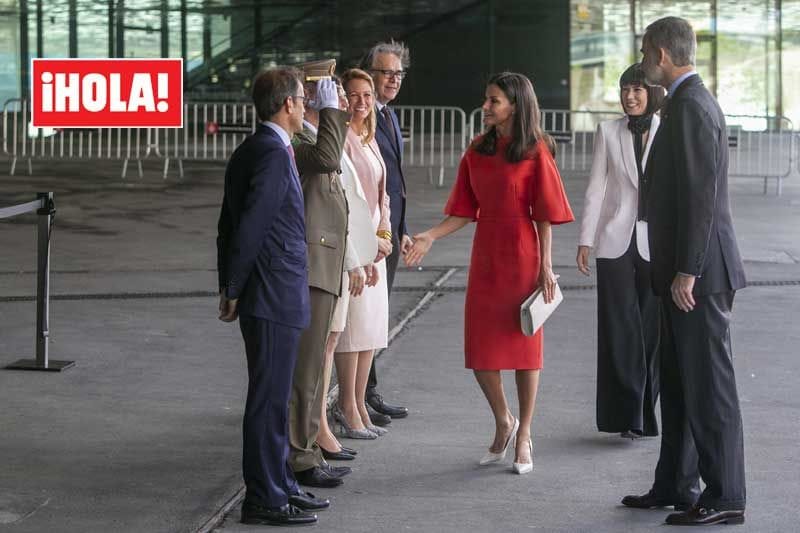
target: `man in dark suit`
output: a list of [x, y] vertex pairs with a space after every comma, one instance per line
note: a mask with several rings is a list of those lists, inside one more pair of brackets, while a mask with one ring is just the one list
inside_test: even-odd
[[247, 356], [249, 382], [243, 425], [243, 474], [247, 492], [242, 507], [242, 522], [250, 524], [299, 525], [317, 522], [316, 516], [305, 511], [328, 507], [329, 501], [314, 498], [300, 490], [288, 464], [288, 405], [299, 336], [309, 322], [309, 301], [303, 195], [290, 144], [291, 136], [302, 129], [304, 93], [297, 71], [278, 67], [261, 73], [253, 82], [253, 99], [260, 122], [254, 134], [246, 138], [232, 155], [226, 169], [224, 192], [217, 237], [221, 320], [229, 322], [238, 318]]
[[[410, 52], [403, 42], [392, 41], [379, 43], [372, 47], [362, 62], [361, 68], [370, 73], [374, 81], [377, 121], [375, 137], [386, 166], [386, 187], [390, 200], [392, 253], [386, 258], [387, 278], [387, 285], [390, 296], [400, 255], [405, 254], [413, 243], [409, 236], [405, 221], [406, 205], [406, 189], [402, 166], [403, 141], [397, 117], [388, 104], [397, 97], [403, 80], [410, 63]], [[372, 422], [377, 425], [386, 425], [394, 418], [405, 418], [409, 412], [407, 408], [386, 403], [377, 389], [377, 378], [374, 358], [367, 385], [366, 398], [367, 403], [373, 410], [370, 414]]]
[[[662, 120], [652, 147], [646, 175], [647, 199], [646, 207], [654, 291], [661, 296], [661, 403], [663, 428], [660, 454], [651, 491], [641, 496], [625, 496], [623, 504], [633, 507], [656, 507], [672, 505], [681, 512], [670, 514], [665, 521], [671, 525], [698, 525], [744, 522], [745, 480], [742, 425], [730, 345], [730, 318], [735, 291], [745, 286], [745, 276], [734, 232], [728, 196], [728, 154], [726, 125], [723, 112], [694, 69], [696, 37], [688, 22], [675, 16], [658, 20], [647, 28], [642, 45], [642, 67], [649, 81], [669, 89], [667, 101], [662, 110]], [[700, 494], [699, 477], [707, 484]]]

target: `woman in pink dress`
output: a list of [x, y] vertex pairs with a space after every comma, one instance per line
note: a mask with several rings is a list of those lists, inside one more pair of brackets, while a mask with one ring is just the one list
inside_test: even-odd
[[373, 82], [368, 73], [358, 69], [350, 69], [341, 76], [352, 116], [344, 148], [352, 163], [364, 192], [372, 215], [373, 230], [378, 241], [378, 255], [374, 258], [373, 275], [378, 277], [375, 286], [366, 287], [358, 298], [351, 298], [345, 328], [341, 335], [336, 349], [335, 360], [339, 385], [339, 404], [334, 410], [334, 417], [340, 425], [340, 435], [349, 438], [372, 439], [388, 431], [371, 424], [365, 402], [366, 387], [374, 351], [387, 346], [388, 330], [388, 296], [385, 259], [392, 251], [390, 227], [388, 196], [385, 189], [385, 165], [374, 137], [376, 125]]
[[[542, 287], [546, 301], [552, 301], [555, 285], [551, 254], [551, 225], [574, 220], [553, 156], [554, 142], [540, 127], [540, 112], [532, 84], [524, 75], [504, 72], [493, 76], [488, 83], [482, 108], [487, 131], [475, 139], [461, 160], [456, 181], [445, 209], [446, 218], [436, 226], [414, 237], [414, 246], [406, 256], [408, 266], [418, 265], [435, 241], [477, 220], [469, 271], [465, 310], [465, 367], [472, 369], [495, 417], [496, 429], [494, 440], [480, 464], [500, 463], [516, 437], [514, 471], [521, 474], [532, 471], [532, 444], [530, 431], [542, 362], [542, 328], [529, 338], [522, 334], [519, 313], [522, 302], [538, 287]], [[504, 393], [500, 370], [515, 370], [519, 402], [519, 420], [512, 415]]]

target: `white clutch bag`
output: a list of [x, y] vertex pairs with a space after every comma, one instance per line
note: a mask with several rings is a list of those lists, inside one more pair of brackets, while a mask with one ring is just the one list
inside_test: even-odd
[[545, 303], [542, 288], [537, 288], [522, 304], [520, 310], [520, 316], [521, 328], [524, 335], [531, 336], [538, 331], [544, 323], [563, 300], [563, 296], [559, 286], [556, 282], [554, 297], [550, 303]]

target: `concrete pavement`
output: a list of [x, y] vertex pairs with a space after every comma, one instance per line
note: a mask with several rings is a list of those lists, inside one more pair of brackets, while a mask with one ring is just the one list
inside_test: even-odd
[[[39, 190], [55, 190], [57, 210], [52, 256], [51, 358], [76, 360], [76, 367], [61, 374], [0, 371], [0, 524], [16, 532], [196, 531], [240, 488], [241, 419], [246, 383], [242, 343], [236, 326], [217, 322], [214, 236], [221, 192], [222, 166], [187, 167], [187, 179], [161, 181], [154, 164], [144, 179], [119, 180], [115, 165], [61, 164], [46, 176], [0, 178], [0, 207], [28, 200]], [[480, 468], [474, 466], [491, 439], [492, 417], [462, 357], [463, 298], [472, 228], [436, 243], [422, 271], [401, 271], [391, 310], [392, 324], [404, 317], [449, 266], [458, 269], [427, 306], [418, 313], [380, 358], [380, 374], [386, 398], [409, 405], [410, 418], [392, 423], [389, 434], [376, 441], [356, 444], [360, 451], [353, 473], [339, 489], [313, 491], [331, 497], [334, 508], [319, 514], [321, 531], [647, 531], [659, 526], [666, 511], [633, 511], [619, 507], [621, 495], [648, 489], [658, 448], [658, 438], [630, 442], [594, 431], [595, 299], [591, 278], [583, 278], [573, 270], [577, 223], [554, 231], [554, 260], [566, 291], [565, 302], [546, 327], [545, 366], [534, 425], [535, 471], [528, 476], [511, 475], [508, 465]], [[796, 444], [800, 438], [796, 348], [800, 340], [794, 317], [800, 313], [800, 183], [796, 175], [785, 183], [783, 197], [762, 196], [759, 181], [733, 180], [731, 190], [737, 232], [752, 286], [736, 295], [733, 330], [735, 362], [743, 412], [748, 474], [748, 521], [736, 531], [794, 531], [794, 503], [800, 495]], [[0, 365], [33, 355], [35, 230], [28, 217], [0, 224]], [[428, 185], [425, 171], [409, 172], [411, 230], [421, 230], [438, 220], [448, 192]], [[585, 177], [568, 175], [564, 179], [574, 211], [580, 212]], [[224, 533], [255, 530], [238, 524], [238, 507], [218, 526]], [[516, 397], [510, 373], [506, 382], [509, 397]]]

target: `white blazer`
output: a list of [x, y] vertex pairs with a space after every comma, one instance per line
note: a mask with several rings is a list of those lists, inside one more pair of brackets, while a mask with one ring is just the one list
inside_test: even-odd
[[[638, 177], [632, 135], [627, 126], [627, 116], [619, 119], [606, 121], [599, 124], [595, 135], [593, 161], [584, 201], [579, 241], [579, 245], [594, 247], [596, 257], [613, 259], [622, 256], [628, 248], [633, 232], [636, 231], [637, 250], [644, 260], [650, 261], [646, 222], [637, 222], [638, 206]], [[660, 122], [658, 115], [653, 115], [650, 129], [641, 164], [644, 170], [652, 142]]]
[[344, 270], [349, 271], [356, 267], [371, 264], [377, 255], [378, 250], [377, 241], [372, 218], [366, 196], [352, 162], [346, 152], [342, 152], [340, 176], [348, 204], [348, 233], [345, 253]]

